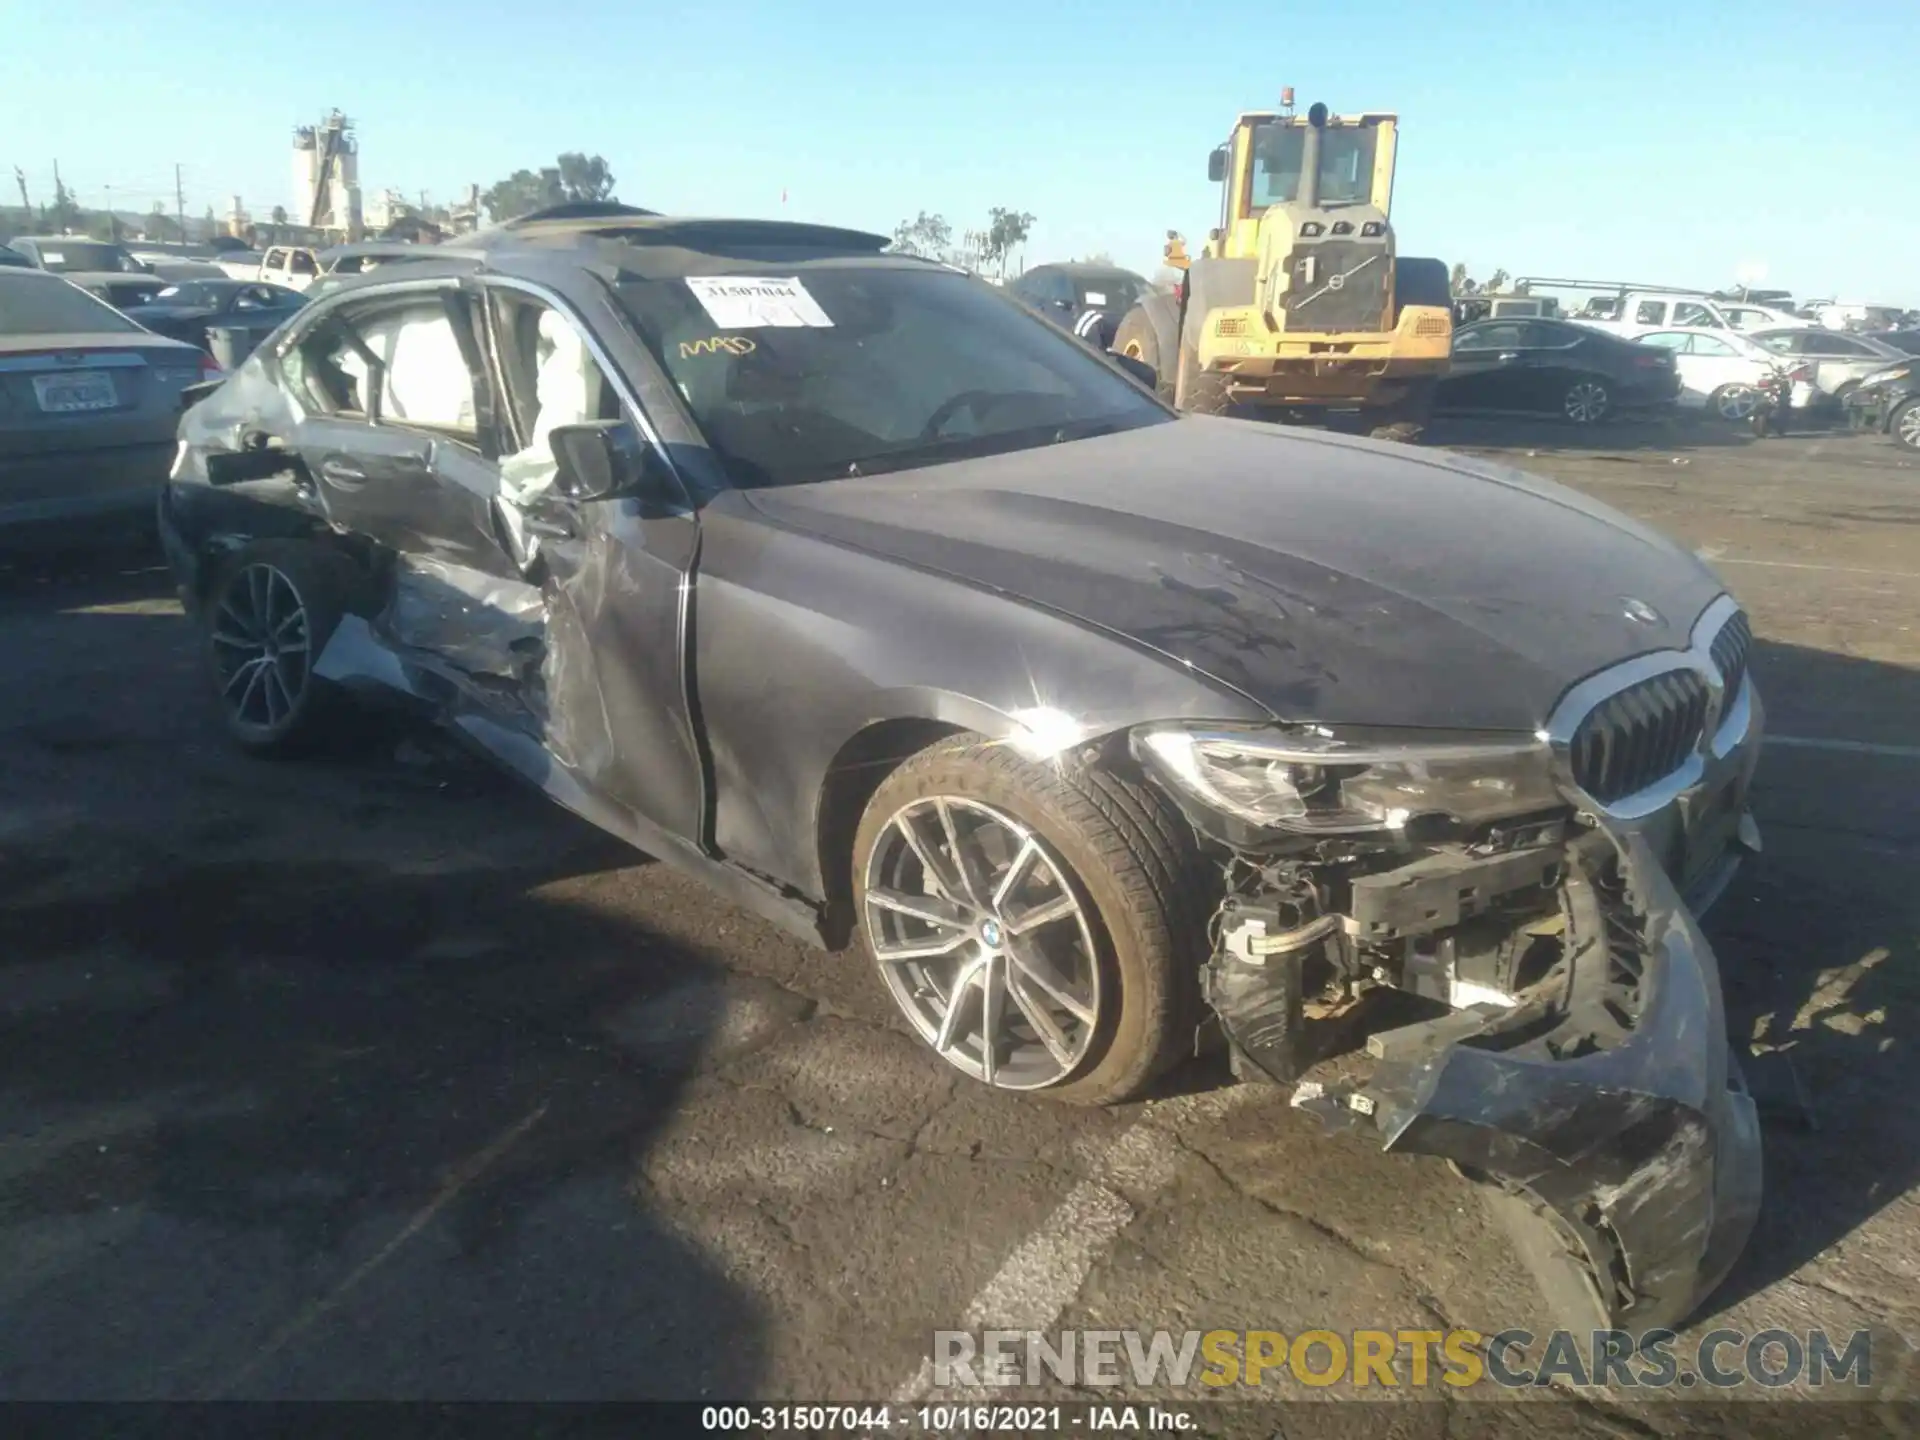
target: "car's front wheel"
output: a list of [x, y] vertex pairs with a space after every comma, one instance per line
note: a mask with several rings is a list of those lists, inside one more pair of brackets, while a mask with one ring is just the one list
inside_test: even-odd
[[1164, 800], [1142, 783], [1103, 770], [1032, 762], [976, 735], [938, 743], [905, 762], [884, 781], [868, 804], [855, 841], [853, 882], [863, 934], [885, 987], [916, 1033], [945, 1060], [973, 1078], [1004, 1089], [1039, 1091], [1075, 1103], [1111, 1104], [1134, 1096], [1191, 1048], [1199, 1009], [1198, 985], [1208, 905], [1191, 830]]
[[1910, 399], [1893, 412], [1889, 420], [1889, 432], [1898, 445], [1912, 451], [1920, 451], [1920, 399]]

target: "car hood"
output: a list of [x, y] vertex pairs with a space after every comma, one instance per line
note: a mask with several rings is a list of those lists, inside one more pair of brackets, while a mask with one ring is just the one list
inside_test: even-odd
[[1242, 692], [1284, 720], [1533, 731], [1571, 684], [1618, 661], [1656, 649], [1685, 647], [1693, 621], [1724, 587], [1696, 557], [1663, 536], [1585, 497], [1519, 471], [1462, 457], [1238, 421], [1191, 417], [1104, 437], [886, 475], [748, 492], [753, 506], [774, 522], [1004, 593], [1131, 639]]

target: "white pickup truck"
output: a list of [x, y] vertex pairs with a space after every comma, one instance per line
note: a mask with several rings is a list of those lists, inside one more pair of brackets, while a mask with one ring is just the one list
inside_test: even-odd
[[1663, 291], [1628, 291], [1591, 297], [1570, 319], [1629, 339], [1658, 330], [1679, 328], [1745, 331], [1812, 326], [1811, 322], [1794, 315], [1744, 301], [1717, 300], [1709, 296]]
[[316, 251], [308, 247], [285, 246], [272, 246], [265, 250], [256, 279], [304, 292], [322, 273]]

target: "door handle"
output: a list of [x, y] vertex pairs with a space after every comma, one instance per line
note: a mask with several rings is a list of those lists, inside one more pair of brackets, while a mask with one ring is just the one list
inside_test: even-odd
[[369, 478], [367, 471], [357, 462], [343, 455], [329, 455], [322, 460], [319, 467], [322, 477], [328, 482], [344, 488], [357, 488], [366, 484]]
[[1500, 352], [1497, 358], [1500, 363], [1510, 363], [1518, 360], [1519, 356], [1518, 352], [1512, 351]]

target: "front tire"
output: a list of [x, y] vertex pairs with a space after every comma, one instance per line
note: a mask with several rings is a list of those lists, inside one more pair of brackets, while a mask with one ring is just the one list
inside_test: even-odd
[[217, 701], [230, 736], [244, 749], [263, 756], [287, 756], [308, 751], [325, 738], [331, 727], [334, 698], [331, 688], [312, 674], [312, 667], [343, 615], [343, 592], [330, 566], [310, 547], [294, 542], [267, 542], [244, 547], [223, 564], [208, 588], [202, 615]]
[[1110, 1104], [1132, 1098], [1191, 1049], [1199, 1016], [1198, 975], [1204, 956], [1208, 896], [1191, 830], [1172, 808], [1144, 783], [1101, 770], [1029, 762], [1003, 746], [969, 734], [941, 742], [907, 760], [882, 783], [866, 809], [855, 840], [852, 879], [862, 933], [886, 989], [921, 1039], [962, 1072], [1000, 1088], [1036, 1091], [1073, 1104]]
[[1897, 408], [1890, 417], [1888, 430], [1895, 443], [1910, 451], [1920, 452], [1920, 399], [1909, 399]]

